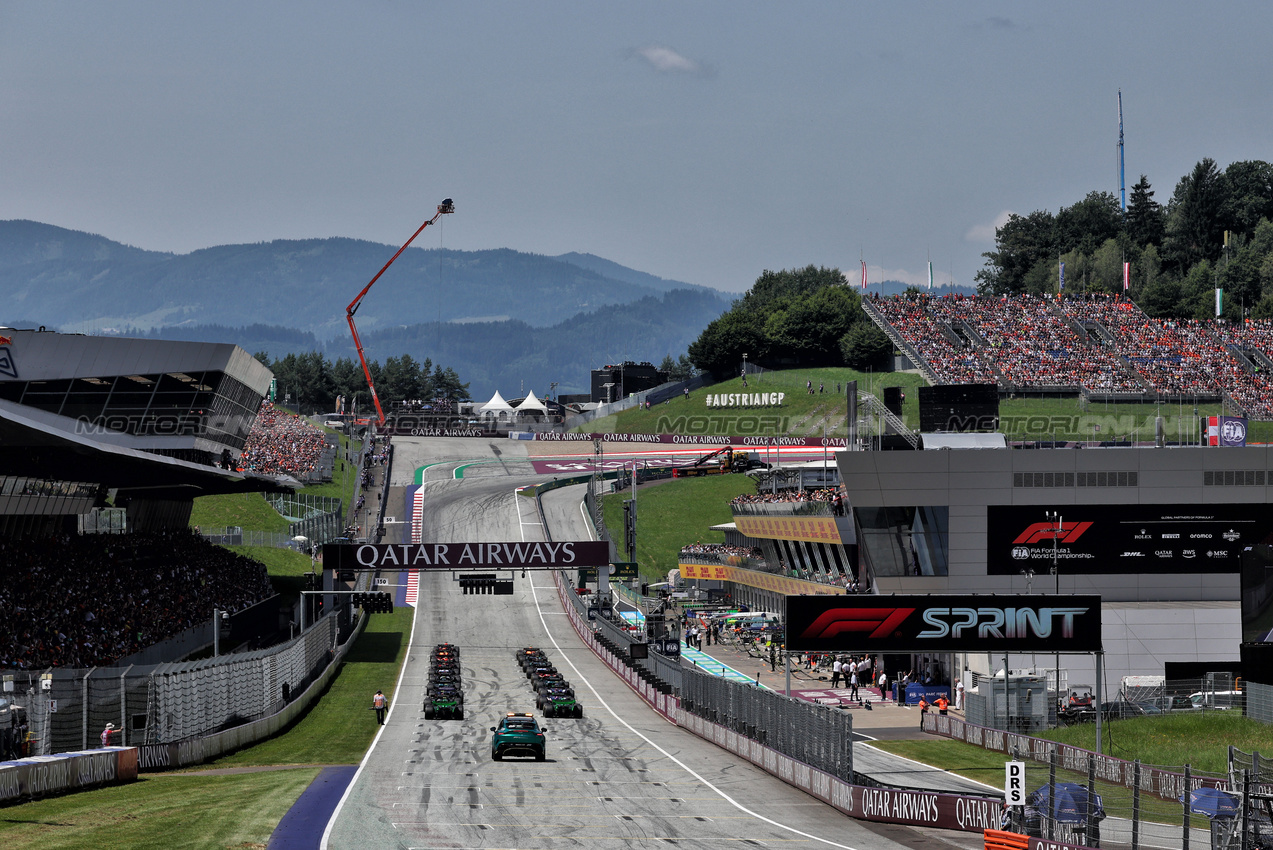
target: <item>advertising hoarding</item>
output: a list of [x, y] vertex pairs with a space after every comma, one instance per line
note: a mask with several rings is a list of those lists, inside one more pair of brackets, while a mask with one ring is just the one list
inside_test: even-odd
[[[1037, 575], [1051, 570], [1055, 544], [1058, 568], [1062, 574], [1179, 573], [1239, 573], [1242, 551], [1273, 535], [1273, 514], [1262, 504], [1177, 504], [1173, 505], [1070, 505], [1062, 507], [1028, 506], [988, 506], [987, 511], [987, 570], [989, 575], [1016, 575], [1030, 567]], [[1060, 513], [1061, 527], [1059, 535], [1047, 513]]]
[[324, 568], [342, 570], [396, 569], [401, 570], [458, 570], [478, 568], [534, 569], [593, 567], [609, 564], [609, 543], [604, 541], [550, 542], [417, 543], [409, 544], [325, 544], [323, 548]]
[[998, 595], [892, 595], [885, 597], [842, 597], [787, 596], [788, 649], [805, 652], [1086, 652], [1101, 650], [1101, 597], [1093, 595], [1044, 596], [1039, 594], [1014, 596]]

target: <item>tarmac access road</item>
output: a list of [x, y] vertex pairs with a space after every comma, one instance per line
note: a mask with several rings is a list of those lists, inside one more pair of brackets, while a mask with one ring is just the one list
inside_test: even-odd
[[[855, 821], [713, 745], [659, 718], [578, 640], [561, 609], [548, 573], [517, 575], [513, 596], [463, 595], [450, 573], [423, 573], [407, 661], [387, 720], [327, 829], [324, 848], [666, 848], [780, 847], [879, 850], [906, 848], [982, 847], [979, 836]], [[423, 539], [432, 542], [544, 540], [533, 500], [515, 495], [515, 488], [537, 480], [526, 464], [486, 441], [450, 439], [446, 459], [498, 461], [471, 468], [461, 481], [426, 474]], [[547, 719], [548, 758], [544, 762], [522, 759], [490, 760], [490, 729], [505, 712], [534, 710], [534, 696], [513, 655], [526, 645], [542, 646], [575, 688], [585, 713], [582, 719]], [[465, 699], [463, 720], [424, 720], [422, 704], [430, 649], [444, 640], [460, 647]], [[397, 438], [390, 504], [401, 503], [401, 488], [413, 482], [415, 468], [434, 461], [424, 440]], [[574, 526], [553, 539], [583, 539]], [[371, 711], [350, 721], [375, 723]]]

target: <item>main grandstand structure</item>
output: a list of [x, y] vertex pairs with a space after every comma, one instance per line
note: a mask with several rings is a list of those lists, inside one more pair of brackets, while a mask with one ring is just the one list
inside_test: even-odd
[[[188, 763], [274, 732], [304, 707], [296, 698], [326, 675], [339, 637], [337, 617], [326, 616], [290, 640], [288, 619], [263, 564], [215, 545], [189, 527], [193, 498], [211, 494], [289, 492], [300, 486], [287, 460], [314, 460], [313, 442], [327, 444], [320, 431], [262, 404], [272, 382], [272, 373], [239, 346], [91, 336], [0, 328], [0, 554], [0, 594], [11, 611], [0, 623], [0, 669], [30, 721], [31, 755], [85, 749], [109, 720], [121, 731], [117, 744], [141, 745], [143, 766]], [[179, 661], [219, 639], [245, 651], [223, 658]]]
[[38, 330], [0, 329], [0, 490], [0, 536], [42, 535], [76, 529], [76, 518], [102, 506], [109, 491], [114, 493], [113, 505], [127, 510], [128, 527], [144, 531], [186, 526], [193, 498], [204, 494], [285, 490], [296, 485], [285, 478], [240, 473], [235, 468], [272, 377], [270, 371], [238, 346], [63, 334]]

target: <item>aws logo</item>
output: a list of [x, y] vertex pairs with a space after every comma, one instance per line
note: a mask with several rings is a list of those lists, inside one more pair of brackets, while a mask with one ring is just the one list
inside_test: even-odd
[[832, 639], [844, 635], [874, 639], [889, 638], [916, 609], [909, 607], [888, 608], [884, 607], [866, 608], [834, 608], [823, 613], [801, 633], [801, 637], [811, 639]]
[[1062, 543], [1073, 543], [1094, 523], [1089, 522], [1061, 522], [1059, 532], [1056, 524], [1045, 522], [1031, 524], [1013, 541], [1013, 545], [1022, 544], [1031, 544], [1055, 539]]

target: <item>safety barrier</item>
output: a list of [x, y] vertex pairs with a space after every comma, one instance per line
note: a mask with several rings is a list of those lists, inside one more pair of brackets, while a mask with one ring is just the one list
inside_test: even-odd
[[48, 756], [36, 756], [0, 763], [0, 802], [29, 799], [117, 782], [136, 781], [138, 774], [138, 749], [130, 747], [110, 747], [96, 750], [66, 753]]

